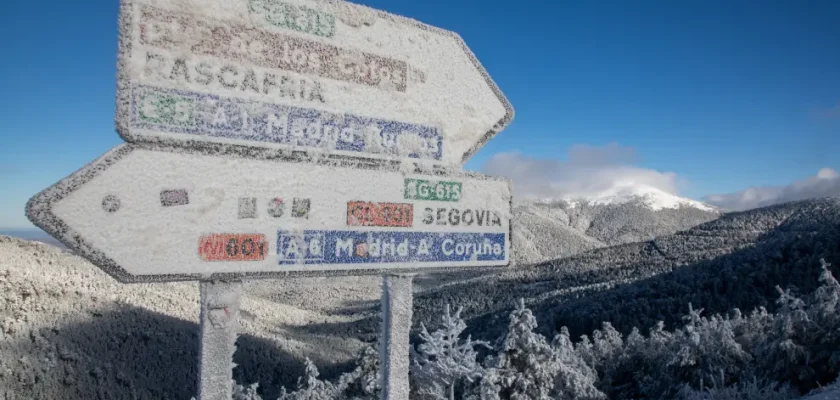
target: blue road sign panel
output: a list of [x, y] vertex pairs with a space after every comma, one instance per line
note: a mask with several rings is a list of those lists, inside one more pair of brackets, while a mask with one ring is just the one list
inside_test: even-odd
[[501, 261], [505, 260], [506, 238], [504, 233], [464, 233], [381, 231], [307, 230], [301, 233], [297, 232], [278, 231], [277, 248], [279, 264], [351, 264], [374, 263], [425, 263], [446, 262]]
[[253, 142], [274, 143], [284, 145], [371, 154], [390, 154], [396, 152], [401, 138], [411, 134], [419, 141], [407, 157], [440, 160], [442, 156], [443, 137], [437, 128], [421, 125], [303, 108], [179, 90], [137, 85], [132, 92], [131, 124], [134, 128], [171, 133], [226, 138]]

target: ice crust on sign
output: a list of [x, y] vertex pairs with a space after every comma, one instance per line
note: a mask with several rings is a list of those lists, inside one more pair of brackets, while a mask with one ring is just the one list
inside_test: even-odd
[[[362, 6], [343, 2], [288, 0], [137, 0], [124, 2], [121, 10], [120, 87], [117, 121], [121, 134], [131, 141], [152, 135], [169, 140], [211, 140], [215, 142], [257, 145], [272, 148], [322, 148], [326, 151], [397, 158], [413, 155], [434, 160], [438, 145], [432, 142], [435, 134], [443, 137], [441, 163], [459, 166], [465, 153], [471, 153], [475, 145], [506, 125], [513, 116], [512, 108], [457, 34]], [[299, 23], [282, 18], [288, 10], [297, 10]]]
[[[511, 259], [510, 224], [511, 187], [508, 181], [474, 174], [430, 175], [407, 174], [400, 170], [354, 168], [327, 164], [242, 158], [234, 154], [213, 154], [169, 148], [151, 148], [123, 145], [29, 201], [28, 216], [37, 224], [122, 281], [207, 279], [213, 274], [284, 274], [290, 270], [322, 276], [341, 273], [378, 274], [384, 270], [421, 268], [426, 269], [503, 266]], [[264, 235], [267, 244], [265, 258], [251, 261], [217, 260], [211, 263], [199, 257], [201, 238], [207, 235], [228, 233]], [[413, 226], [412, 230], [348, 225], [348, 203], [359, 202], [414, 203]], [[463, 192], [458, 202], [439, 202], [403, 198], [405, 178], [438, 181], [454, 180], [462, 184]], [[334, 259], [305, 261], [300, 253], [280, 252], [281, 238], [297, 241], [307, 234], [323, 232], [324, 255], [334, 254]], [[311, 201], [308, 214], [292, 218], [290, 209], [281, 217], [272, 216], [267, 207], [276, 196], [294, 204], [294, 198]], [[159, 195], [163, 191], [185, 192], [190, 200], [163, 207]], [[237, 213], [242, 198], [257, 205], [255, 217], [242, 217]], [[102, 201], [106, 198], [118, 200], [121, 205], [116, 212], [105, 211]], [[425, 240], [432, 251], [421, 253], [420, 242]], [[346, 247], [348, 238], [367, 248]], [[390, 241], [390, 255], [386, 251], [386, 240]], [[413, 248], [406, 253], [406, 239]], [[382, 235], [380, 244], [375, 244], [377, 235]], [[334, 244], [332, 251], [326, 243]]]

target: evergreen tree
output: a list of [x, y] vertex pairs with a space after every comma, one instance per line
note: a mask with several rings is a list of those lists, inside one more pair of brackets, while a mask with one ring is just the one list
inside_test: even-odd
[[575, 350], [570, 338], [568, 328], [562, 327], [560, 334], [556, 335], [552, 343], [552, 347], [554, 351], [554, 358], [550, 367], [557, 370], [552, 393], [552, 398], [570, 400], [587, 400], [606, 399], [605, 394], [598, 390], [595, 385], [598, 379], [598, 375], [594, 368], [590, 367]]
[[437, 399], [455, 400], [456, 387], [460, 382], [465, 381], [471, 383], [483, 375], [483, 369], [476, 359], [477, 355], [476, 346], [491, 347], [485, 342], [472, 340], [470, 335], [463, 341], [458, 338], [467, 327], [461, 316], [462, 308], [458, 309], [454, 315], [451, 314], [449, 305], [447, 305], [442, 320], [442, 327], [431, 334], [421, 322], [420, 338], [423, 342], [417, 349], [411, 348], [413, 359], [411, 370], [420, 387], [419, 392], [425, 396]]
[[381, 388], [380, 380], [381, 376], [379, 366], [379, 353], [371, 346], [367, 346], [359, 351], [357, 358], [357, 366], [353, 371], [340, 375], [337, 389], [341, 399], [355, 400], [370, 399], [378, 399]]
[[762, 363], [761, 370], [762, 377], [772, 380], [792, 382], [795, 386], [804, 381], [808, 380], [814, 374], [807, 362], [807, 349], [803, 344], [807, 342], [808, 331], [813, 328], [811, 321], [806, 311], [806, 303], [800, 299], [792, 295], [789, 290], [783, 290], [777, 286], [780, 296], [777, 302], [779, 308], [765, 336], [765, 340], [758, 344], [756, 351]]
[[287, 394], [285, 388], [281, 388], [281, 393], [278, 400], [333, 400], [337, 398], [338, 394], [334, 385], [329, 382], [318, 379], [319, 373], [316, 367], [308, 357], [305, 361], [305, 376], [298, 378], [297, 391]]
[[821, 285], [814, 293], [812, 302], [809, 306], [809, 314], [817, 329], [812, 334], [816, 338], [810, 360], [817, 370], [816, 380], [822, 383], [840, 373], [840, 285], [829, 270], [830, 265], [821, 259], [822, 269], [820, 279]]
[[490, 367], [491, 372], [485, 375], [481, 390], [490, 396], [492, 391], [498, 389], [498, 398], [514, 400], [544, 400], [551, 399], [556, 371], [553, 367], [555, 358], [554, 351], [542, 335], [536, 333], [537, 323], [531, 311], [525, 307], [524, 300], [520, 300], [518, 307], [510, 315], [510, 321], [507, 334], [503, 342], [501, 350], [497, 358], [492, 359]]
[[250, 385], [246, 386], [240, 385], [233, 381], [233, 391], [232, 400], [262, 400], [262, 397], [257, 393], [258, 383], [254, 383]]
[[714, 379], [721, 378], [720, 384], [725, 385], [736, 382], [742, 370], [750, 360], [750, 355], [742, 349], [741, 345], [736, 341], [733, 325], [729, 319], [715, 315], [707, 319], [702, 316], [703, 309], [695, 310], [689, 302], [689, 314], [682, 318], [687, 321], [684, 327], [676, 330], [674, 337], [674, 355], [665, 365], [674, 368], [673, 379], [678, 382], [687, 382], [699, 388], [702, 382], [709, 382]]

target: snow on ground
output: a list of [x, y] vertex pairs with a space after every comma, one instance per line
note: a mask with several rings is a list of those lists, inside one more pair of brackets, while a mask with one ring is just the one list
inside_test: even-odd
[[840, 400], [840, 389], [831, 389], [826, 391], [816, 394], [808, 396], [801, 398], [804, 400]]
[[[81, 258], [51, 246], [0, 236], [0, 398], [11, 392], [19, 398], [62, 398], [111, 399], [124, 398], [129, 394], [143, 398], [188, 398], [196, 394], [199, 302], [197, 283], [121, 284]], [[329, 313], [279, 302], [249, 292], [250, 282], [244, 289], [240, 335], [235, 361], [239, 366], [233, 371], [237, 378], [277, 390], [280, 382], [294, 382], [303, 372], [303, 356], [311, 357], [327, 377], [344, 370], [347, 363], [365, 343], [358, 339], [356, 324], [361, 316], [350, 313]], [[281, 281], [262, 281], [256, 284], [265, 293], [272, 291], [279, 299], [306, 298], [296, 304], [304, 306], [320, 303], [323, 310], [342, 306], [343, 301], [354, 304], [377, 300], [379, 288], [371, 286], [358, 301], [328, 294], [338, 290], [327, 287], [311, 296], [298, 291], [301, 287]], [[317, 281], [310, 280], [309, 285], [319, 286]]]

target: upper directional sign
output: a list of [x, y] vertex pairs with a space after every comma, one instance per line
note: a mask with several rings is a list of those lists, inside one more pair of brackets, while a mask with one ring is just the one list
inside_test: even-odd
[[123, 144], [34, 197], [27, 205], [28, 219], [123, 282], [162, 281], [281, 276], [292, 274], [372, 274], [390, 270], [410, 271], [509, 265], [510, 253], [511, 188], [509, 181], [473, 174], [423, 175], [397, 170], [380, 170], [343, 166], [335, 162], [309, 163], [290, 160], [256, 160], [233, 154], [209, 154], [199, 150], [180, 151], [154, 146]]
[[414, 158], [442, 164], [460, 165], [511, 121], [514, 110], [458, 34], [345, 1], [317, 0], [122, 0], [120, 15], [117, 126], [120, 135], [129, 142], [168, 142], [178, 146], [201, 147], [210, 143], [233, 144], [273, 149], [316, 150], [331, 154], [394, 159]]

